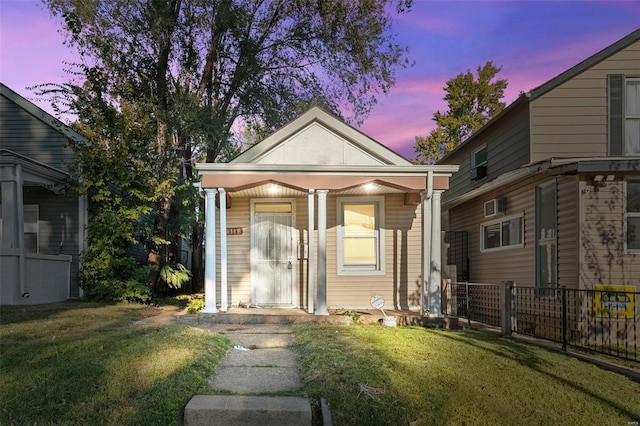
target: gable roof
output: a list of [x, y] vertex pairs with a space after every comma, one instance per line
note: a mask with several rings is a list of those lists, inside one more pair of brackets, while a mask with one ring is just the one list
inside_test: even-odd
[[640, 28], [586, 59], [552, 79], [531, 90], [527, 94], [530, 100], [534, 100], [571, 79], [621, 50], [640, 40]]
[[439, 164], [446, 160], [466, 146], [479, 135], [509, 112], [519, 105], [530, 102], [540, 97], [564, 83], [568, 81], [597, 64], [634, 43], [640, 40], [640, 29], [638, 29], [567, 70], [557, 76], [521, 95], [496, 116], [475, 132], [453, 150], [444, 156], [438, 163]]
[[[293, 164], [305, 164], [309, 161], [314, 164], [348, 164], [361, 165], [374, 163], [384, 165], [412, 165], [408, 160], [344, 122], [332, 114], [318, 107], [312, 107], [308, 111], [284, 126], [262, 141], [251, 147], [230, 161], [230, 163], [262, 163], [271, 161], [267, 157], [288, 144], [291, 152], [301, 148], [292, 146], [298, 143], [297, 139], [304, 139], [303, 133], [313, 133], [312, 137], [321, 139], [325, 146], [311, 147], [307, 144], [306, 149], [318, 148], [315, 158], [309, 158], [311, 152], [307, 151], [307, 159], [303, 158], [304, 152], [297, 156], [293, 153], [287, 157], [278, 159], [278, 163]], [[319, 154], [323, 158], [316, 158]], [[334, 145], [330, 146], [331, 141]]]
[[46, 112], [14, 91], [4, 84], [0, 82], [0, 94], [10, 100], [32, 116], [41, 121], [52, 128], [56, 131], [61, 133], [70, 138], [81, 141], [86, 141], [86, 138], [73, 130], [68, 126], [50, 114]]

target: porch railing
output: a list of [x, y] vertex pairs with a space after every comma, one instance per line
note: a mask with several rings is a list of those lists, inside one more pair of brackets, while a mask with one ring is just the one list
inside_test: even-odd
[[605, 289], [583, 290], [561, 288], [549, 289], [516, 286], [513, 282], [502, 284], [485, 284], [460, 282], [443, 284], [443, 312], [449, 315], [465, 318], [470, 322], [477, 322], [499, 327], [504, 335], [515, 333], [560, 343], [564, 351], [569, 347], [584, 349], [638, 362], [640, 362], [639, 346], [640, 342], [640, 309], [637, 304], [640, 299], [640, 292]]

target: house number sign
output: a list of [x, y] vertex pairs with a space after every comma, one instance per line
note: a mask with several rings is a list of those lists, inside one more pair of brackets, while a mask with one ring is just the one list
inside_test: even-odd
[[227, 235], [242, 235], [243, 233], [243, 228], [241, 227], [237, 227], [235, 228], [227, 228]]

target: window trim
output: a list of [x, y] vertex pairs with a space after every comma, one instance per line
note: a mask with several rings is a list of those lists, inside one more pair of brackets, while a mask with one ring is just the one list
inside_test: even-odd
[[622, 145], [623, 156], [627, 157], [631, 157], [640, 156], [640, 152], [636, 153], [629, 153], [626, 151], [627, 145], [627, 123], [632, 120], [636, 121], [640, 121], [640, 115], [636, 116], [631, 116], [627, 115], [627, 107], [628, 85], [628, 81], [635, 81], [640, 82], [640, 77], [636, 76], [627, 77], [623, 75], [622, 111], [623, 118], [622, 127], [623, 125], [622, 132], [623, 138], [622, 142], [623, 146]]
[[607, 122], [608, 126], [607, 135], [607, 155], [615, 157], [640, 157], [640, 152], [636, 153], [627, 153], [626, 136], [627, 119], [626, 112], [627, 82], [631, 80], [635, 81], [640, 79], [640, 75], [635, 74], [628, 76], [624, 74], [607, 74]]
[[[486, 253], [507, 250], [522, 248], [525, 246], [525, 234], [524, 236], [525, 227], [524, 212], [515, 214], [507, 216], [503, 216], [499, 218], [489, 221], [480, 224], [479, 230], [480, 232], [480, 253]], [[510, 221], [517, 218], [521, 218], [521, 243], [503, 246], [502, 243], [502, 223]], [[501, 239], [500, 237], [501, 246], [492, 248], [484, 248], [485, 244], [484, 231], [486, 227], [496, 224], [501, 224]]]
[[481, 164], [476, 164], [476, 154], [481, 151], [483, 150], [487, 151], [487, 146], [488, 145], [484, 144], [474, 150], [473, 149], [471, 160], [471, 168], [475, 168], [479, 166], [487, 166], [488, 162], [488, 154], [487, 152], [487, 157], [484, 162], [480, 163]]
[[636, 181], [640, 182], [640, 176], [625, 176], [623, 183], [623, 245], [623, 249], [625, 254], [640, 254], [640, 249], [632, 249], [628, 248], [627, 243], [628, 217], [640, 217], [640, 212], [628, 212], [627, 209], [628, 187], [628, 181]]
[[[385, 219], [384, 214], [385, 206], [384, 202], [385, 200], [384, 196], [349, 196], [347, 197], [337, 197], [336, 200], [336, 235], [337, 257], [336, 261], [337, 275], [385, 275], [385, 240], [384, 227]], [[352, 205], [355, 204], [374, 204], [376, 214], [377, 248], [377, 263], [374, 267], [348, 266], [344, 266], [344, 247], [343, 243], [344, 235], [344, 205]]]

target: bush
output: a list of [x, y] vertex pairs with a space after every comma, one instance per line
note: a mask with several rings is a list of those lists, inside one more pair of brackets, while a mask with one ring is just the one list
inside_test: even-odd
[[195, 297], [191, 299], [187, 307], [187, 309], [190, 314], [194, 314], [200, 312], [205, 306], [205, 302], [204, 298], [200, 296], [201, 297]]
[[151, 290], [144, 284], [148, 273], [148, 267], [140, 267], [133, 258], [117, 252], [113, 253], [106, 251], [99, 252], [90, 246], [82, 256], [83, 266], [80, 272], [80, 286], [84, 291], [87, 298], [101, 301], [112, 302], [128, 301], [133, 302], [147, 302], [151, 297]]

